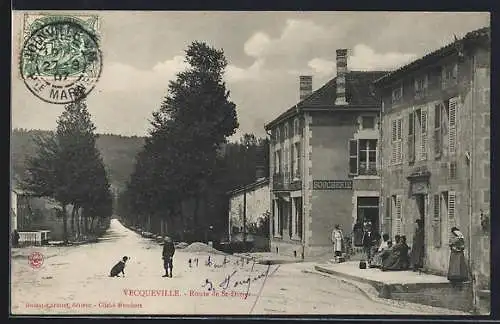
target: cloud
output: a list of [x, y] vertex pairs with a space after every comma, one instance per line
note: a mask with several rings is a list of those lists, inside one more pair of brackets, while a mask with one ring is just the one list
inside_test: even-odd
[[[279, 36], [273, 38], [264, 32], [260, 31], [253, 34], [244, 44], [244, 52], [249, 56], [258, 59], [265, 58], [270, 65], [276, 62], [281, 62], [296, 61], [296, 58], [300, 58], [304, 56], [311, 56], [311, 51], [317, 49], [325, 44], [330, 44], [336, 40], [340, 35], [335, 27], [324, 27], [319, 25], [312, 21], [303, 19], [287, 19], [284, 27]], [[271, 63], [270, 59], [273, 59]]]
[[244, 45], [244, 51], [248, 56], [255, 57], [259, 57], [264, 54], [265, 51], [268, 47], [271, 42], [271, 41], [270, 37], [266, 34], [262, 32], [257, 32], [250, 37]]
[[373, 49], [366, 45], [362, 44], [359, 44], [354, 47], [353, 55], [349, 59], [349, 68], [357, 70], [379, 70], [394, 69], [410, 62], [416, 58], [416, 55], [411, 53], [390, 52], [384, 53], [376, 53]]
[[[377, 70], [391, 70], [406, 64], [416, 59], [417, 55], [410, 53], [389, 52], [385, 53], [377, 53], [370, 47], [364, 44], [359, 44], [354, 46], [352, 53], [348, 56], [348, 68], [351, 70], [372, 71]], [[336, 62], [322, 58], [314, 58], [308, 62], [308, 65], [314, 72], [320, 76], [329, 75], [335, 75]]]
[[169, 80], [174, 79], [177, 73], [182, 71], [189, 65], [184, 60], [184, 56], [175, 56], [172, 59], [157, 63], [151, 70], [144, 70], [128, 65], [117, 62], [110, 62], [104, 66], [101, 78], [98, 83], [99, 88], [108, 92], [129, 91], [133, 91], [149, 89], [166, 89]]
[[228, 82], [237, 82], [251, 80], [257, 80], [263, 76], [264, 71], [262, 68], [264, 64], [264, 60], [258, 59], [251, 65], [247, 68], [241, 68], [235, 65], [227, 65], [225, 77]]
[[313, 70], [315, 74], [319, 74], [322, 75], [327, 74], [331, 75], [334, 74], [336, 67], [336, 62], [335, 62], [320, 58], [314, 58], [308, 62], [308, 66]]

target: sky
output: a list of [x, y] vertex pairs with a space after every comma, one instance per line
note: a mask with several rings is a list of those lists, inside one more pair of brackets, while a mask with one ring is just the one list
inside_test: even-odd
[[[349, 49], [348, 66], [349, 70], [392, 70], [408, 63], [453, 41], [454, 36], [461, 37], [470, 31], [490, 25], [490, 13], [372, 12], [220, 12], [212, 11], [170, 12], [96, 11], [89, 14], [98, 15], [100, 21], [99, 34], [103, 65], [101, 75], [93, 91], [88, 95], [87, 104], [98, 133], [142, 136], [147, 134], [152, 111], [158, 110], [163, 97], [168, 93], [168, 84], [180, 71], [185, 70], [184, 51], [192, 41], [203, 41], [217, 48], [223, 49], [228, 62], [225, 75], [226, 85], [230, 93], [230, 100], [236, 104], [240, 127], [232, 140], [246, 133], [265, 136], [264, 125], [299, 101], [299, 75], [313, 75], [313, 91], [336, 76], [335, 50], [341, 48]], [[20, 76], [18, 69], [23, 17], [27, 12], [13, 12], [12, 95], [11, 124], [13, 128], [42, 129], [55, 129], [57, 119], [65, 107], [44, 102], [29, 91]]]

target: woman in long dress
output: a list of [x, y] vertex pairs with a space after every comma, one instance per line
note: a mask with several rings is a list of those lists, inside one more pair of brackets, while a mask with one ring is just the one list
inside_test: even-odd
[[450, 239], [450, 243], [449, 245], [451, 250], [450, 254], [448, 274], [447, 279], [454, 283], [465, 282], [468, 278], [467, 271], [467, 267], [465, 261], [464, 251], [465, 247], [465, 241], [463, 235], [457, 227], [453, 227], [450, 232], [454, 235]]
[[343, 242], [344, 238], [341, 228], [340, 230], [340, 225], [337, 224], [332, 232], [332, 236], [331, 238], [334, 245], [334, 255], [337, 260], [342, 256], [343, 246]]
[[422, 219], [417, 219], [416, 222], [417, 225], [410, 254], [410, 261], [411, 267], [413, 271], [417, 271], [423, 268], [424, 248], [424, 234], [423, 223]]

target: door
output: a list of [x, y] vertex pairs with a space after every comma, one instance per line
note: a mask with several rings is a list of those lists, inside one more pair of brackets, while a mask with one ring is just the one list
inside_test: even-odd
[[[417, 218], [415, 221], [420, 220], [422, 228], [420, 232], [421, 238], [419, 243], [423, 245], [422, 250], [422, 256], [423, 266], [425, 263], [425, 254], [426, 249], [425, 244], [426, 240], [425, 233], [425, 229], [426, 209], [427, 195], [425, 194], [419, 194], [415, 196], [415, 197], [417, 208], [418, 209]], [[417, 224], [414, 225], [417, 226]]]

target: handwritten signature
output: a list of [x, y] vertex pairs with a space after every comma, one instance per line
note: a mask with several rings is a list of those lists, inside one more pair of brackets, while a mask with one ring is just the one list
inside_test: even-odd
[[[257, 281], [262, 278], [268, 277], [268, 276], [273, 274], [279, 269], [279, 264], [270, 274], [271, 266], [272, 265], [268, 265], [266, 271], [260, 273], [253, 277], [249, 276], [243, 280], [232, 280], [234, 276], [238, 273], [238, 270], [233, 270], [232, 273], [225, 276], [224, 280], [219, 283], [218, 287], [223, 291], [227, 290], [232, 284], [232, 288], [234, 288], [247, 284], [247, 291], [245, 297], [245, 299], [248, 295], [249, 289], [251, 283]], [[215, 291], [214, 285], [212, 281], [207, 278], [201, 287], [207, 288], [208, 291]], [[251, 272], [253, 271], [253, 267], [255, 263], [253, 263]]]

